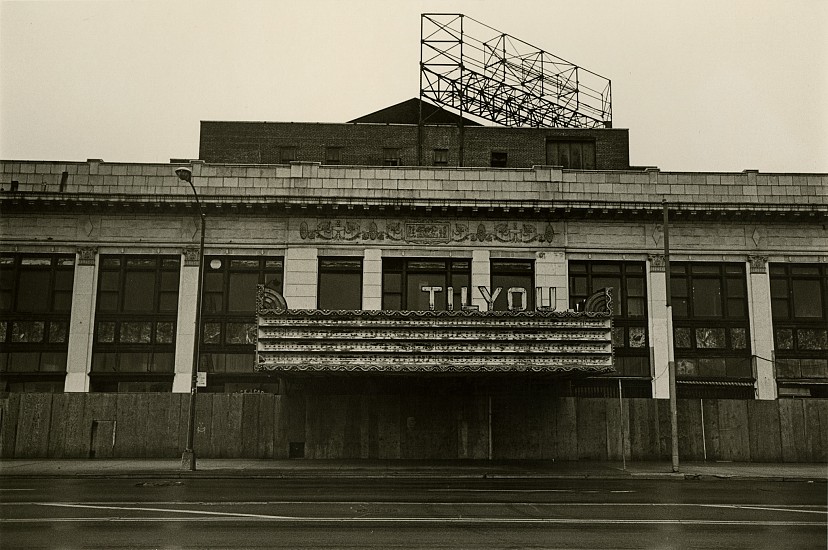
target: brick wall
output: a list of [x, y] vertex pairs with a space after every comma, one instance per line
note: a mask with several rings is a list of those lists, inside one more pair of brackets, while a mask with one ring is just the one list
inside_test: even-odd
[[[199, 159], [213, 163], [279, 163], [279, 147], [296, 147], [297, 160], [325, 163], [325, 147], [342, 147], [342, 165], [383, 166], [383, 148], [399, 148], [401, 166], [417, 166], [417, 127], [412, 125], [367, 124], [285, 123], [222, 122], [201, 122]], [[627, 129], [546, 129], [473, 126], [465, 128], [464, 151], [464, 166], [489, 167], [491, 151], [505, 151], [508, 156], [508, 167], [528, 167], [547, 164], [545, 143], [548, 138], [587, 139], [596, 141], [596, 168], [600, 170], [624, 170], [629, 168], [629, 138]], [[459, 166], [460, 130], [455, 126], [425, 126], [423, 136], [423, 152], [422, 165], [433, 165], [433, 149], [446, 148], [449, 152], [448, 166]]]

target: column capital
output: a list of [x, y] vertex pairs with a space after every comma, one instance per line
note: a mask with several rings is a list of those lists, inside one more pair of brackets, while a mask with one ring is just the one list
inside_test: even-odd
[[761, 255], [749, 255], [747, 258], [750, 264], [750, 272], [759, 274], [767, 272], [767, 263], [768, 257]]
[[184, 260], [184, 265], [192, 267], [198, 267], [200, 263], [200, 257], [198, 248], [183, 248]]
[[76, 249], [76, 253], [78, 254], [78, 265], [85, 266], [94, 266], [97, 253], [98, 249], [94, 247], [81, 247]]
[[650, 264], [650, 272], [665, 272], [666, 268], [665, 260], [665, 256], [662, 254], [649, 254], [648, 257]]

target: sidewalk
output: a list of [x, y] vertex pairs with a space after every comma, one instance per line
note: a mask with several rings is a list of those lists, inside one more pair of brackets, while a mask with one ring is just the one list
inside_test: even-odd
[[628, 462], [626, 466], [616, 462], [494, 461], [340, 460], [262, 460], [240, 459], [198, 459], [196, 472], [181, 470], [178, 459], [0, 459], [0, 479], [27, 477], [79, 477], [102, 478], [122, 477], [137, 478], [264, 478], [283, 479], [332, 478], [447, 479], [471, 479], [475, 478], [526, 479], [719, 479], [826, 482], [828, 478], [828, 464], [768, 463], [690, 462], [681, 464], [678, 473], [673, 473], [669, 462]]

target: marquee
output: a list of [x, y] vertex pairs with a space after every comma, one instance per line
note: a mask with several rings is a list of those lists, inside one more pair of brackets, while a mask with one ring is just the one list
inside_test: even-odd
[[611, 289], [603, 289], [588, 299], [583, 311], [423, 311], [303, 310], [289, 309], [282, 296], [260, 285], [257, 308], [257, 370], [282, 372], [463, 373], [529, 372], [538, 373], [560, 373], [575, 372], [598, 373], [613, 372]]

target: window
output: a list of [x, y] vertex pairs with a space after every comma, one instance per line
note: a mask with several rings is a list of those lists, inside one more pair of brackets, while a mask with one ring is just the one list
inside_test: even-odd
[[341, 153], [342, 155], [342, 147], [326, 147], [325, 158], [325, 163], [330, 165], [334, 165], [341, 164], [342, 160]]
[[280, 293], [283, 289], [283, 258], [227, 256], [206, 256], [205, 261], [201, 356], [200, 369], [208, 373], [208, 391], [224, 392], [235, 391], [263, 391], [274, 392], [277, 387], [273, 378], [268, 374], [255, 372], [256, 311], [257, 285], [262, 284]]
[[507, 167], [507, 153], [499, 151], [492, 151], [490, 159], [490, 167]]
[[780, 396], [793, 395], [819, 397], [828, 397], [828, 326], [828, 264], [783, 264], [771, 263], [769, 268], [775, 355], [776, 375]]
[[383, 148], [383, 165], [388, 166], [400, 166], [400, 150], [397, 148]]
[[[751, 388], [748, 397], [753, 395], [753, 378], [750, 347], [745, 268], [742, 263], [673, 263], [671, 267], [671, 292], [674, 322], [674, 342], [677, 376], [680, 381], [737, 379], [743, 382], [742, 388]], [[725, 390], [715, 395], [708, 393], [703, 396], [690, 393], [692, 386], [685, 384], [679, 388], [679, 397], [746, 397], [735, 385], [729, 396]]]
[[[595, 292], [607, 287], [612, 288], [613, 326], [613, 341], [615, 356], [615, 366], [618, 376], [630, 379], [651, 379], [649, 349], [646, 296], [645, 262], [583, 261], [569, 261], [569, 293], [570, 309], [582, 311], [585, 300]], [[623, 394], [627, 395], [625, 386]]]
[[509, 288], [519, 288], [524, 289], [525, 293], [516, 292], [512, 294], [512, 307], [517, 310], [534, 310], [535, 291], [534, 286], [534, 263], [530, 260], [492, 260], [490, 265], [491, 275], [491, 284], [490, 293], [494, 293], [499, 286], [502, 290], [495, 300], [493, 310], [498, 311], [508, 311], [509, 293]]
[[[434, 290], [434, 310], [448, 310], [447, 292], [450, 285], [452, 288], [452, 305], [455, 310], [460, 310], [462, 294], [461, 287], [470, 288], [470, 260], [385, 258], [383, 262], [383, 310], [429, 311], [430, 307], [430, 291], [422, 291], [422, 287], [441, 287], [440, 291]], [[467, 291], [467, 302], [470, 302], [470, 291]]]
[[180, 256], [102, 255], [98, 281], [97, 307], [90, 378], [92, 391], [170, 391], [173, 377], [180, 268]]
[[595, 142], [590, 140], [569, 141], [557, 140], [548, 140], [546, 144], [546, 150], [547, 164], [555, 166], [560, 166], [566, 169], [571, 169], [594, 170], [596, 167], [595, 154]]
[[287, 146], [279, 148], [279, 164], [287, 164], [293, 161], [297, 161], [297, 151], [295, 146]]
[[433, 166], [448, 166], [448, 149], [434, 149], [433, 154]]
[[0, 391], [23, 392], [62, 392], [66, 370], [70, 315], [74, 275], [74, 255], [63, 255], [2, 254], [0, 258]]
[[362, 258], [328, 257], [319, 259], [318, 298], [318, 308], [328, 310], [362, 310]]

